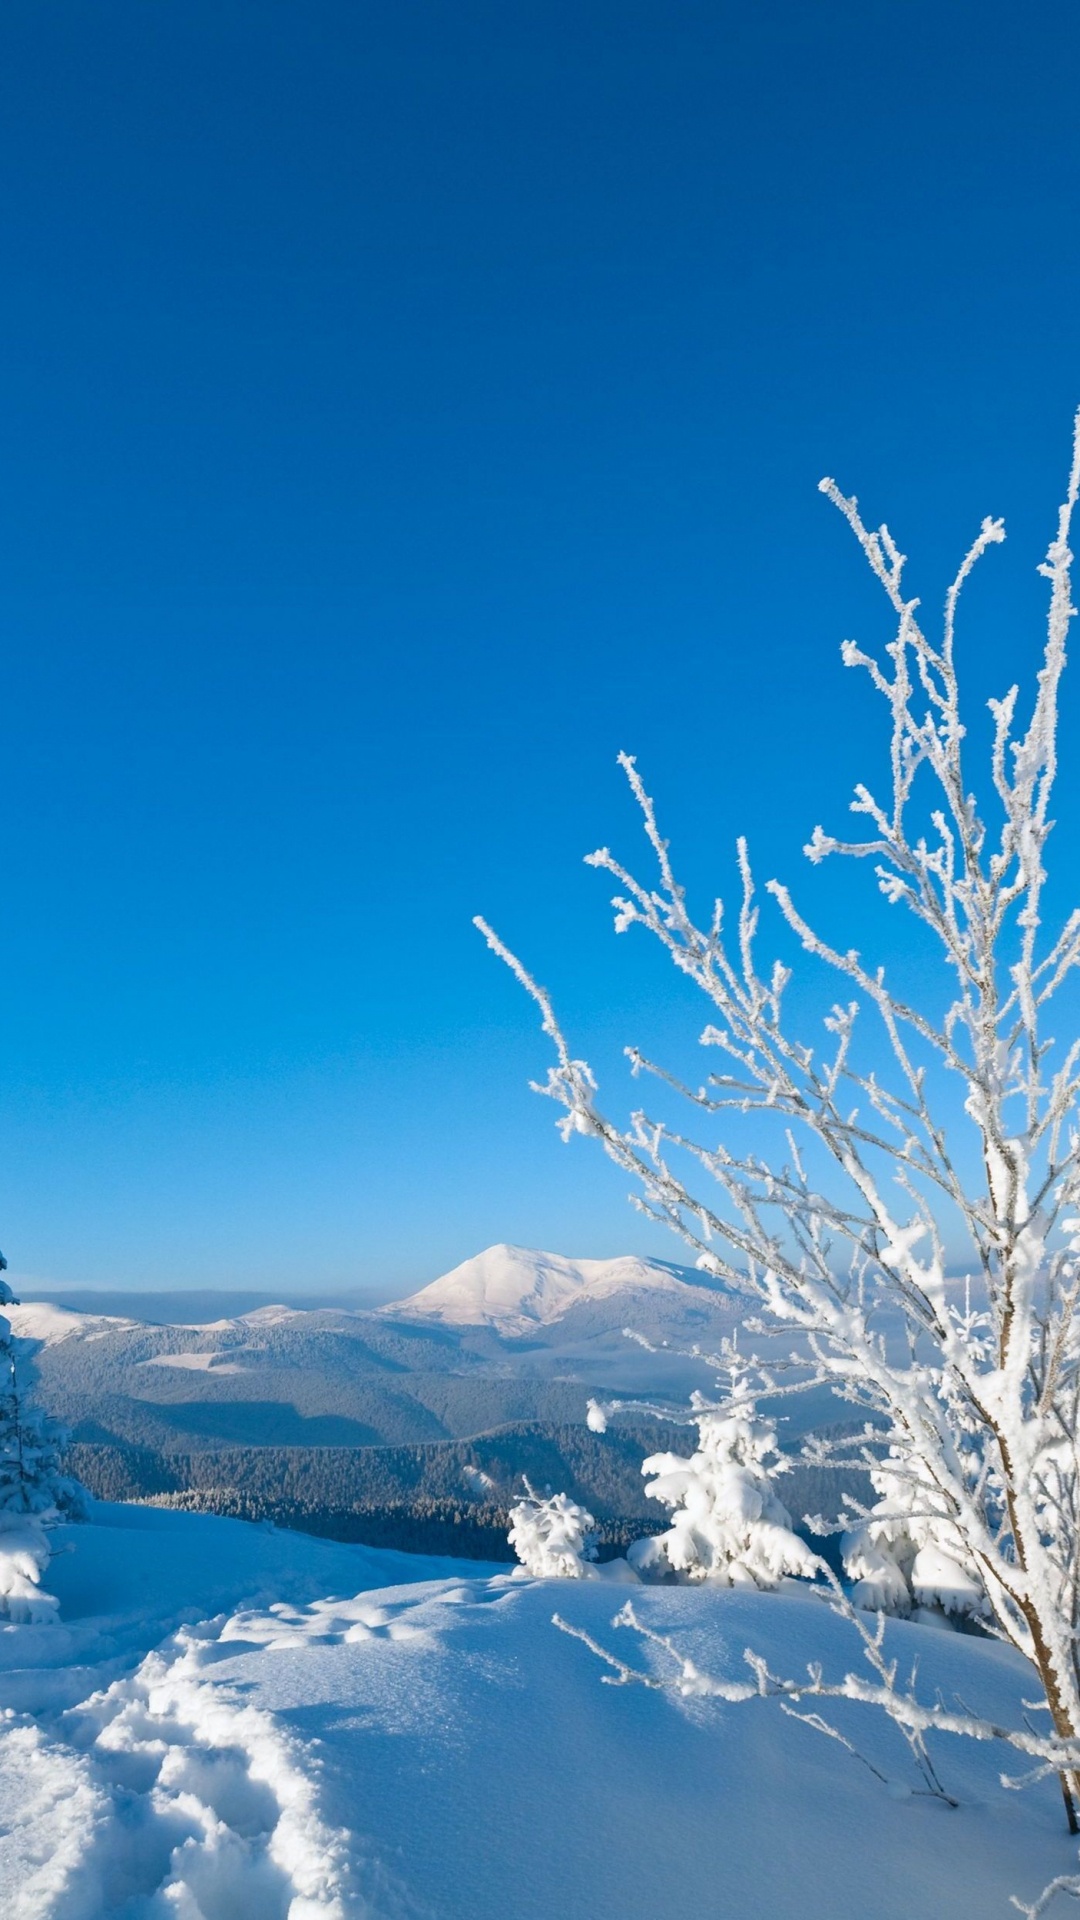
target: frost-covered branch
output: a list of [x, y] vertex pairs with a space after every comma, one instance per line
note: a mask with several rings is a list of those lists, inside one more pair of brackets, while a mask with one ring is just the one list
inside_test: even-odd
[[[895, 627], [882, 650], [846, 642], [843, 663], [864, 674], [886, 710], [888, 786], [856, 785], [854, 838], [815, 829], [805, 849], [812, 862], [847, 857], [865, 865], [886, 903], [913, 916], [925, 963], [903, 992], [886, 965], [819, 929], [789, 886], [772, 880], [765, 893], [813, 966], [840, 986], [820, 1035], [799, 1034], [787, 1003], [788, 963], [760, 961], [759, 901], [746, 842], [738, 841], [739, 902], [730, 920], [721, 901], [696, 920], [636, 763], [621, 757], [656, 872], [645, 882], [605, 847], [589, 860], [613, 879], [616, 931], [643, 928], [705, 997], [710, 1073], [697, 1089], [630, 1048], [632, 1072], [649, 1076], [660, 1103], [617, 1124], [602, 1110], [594, 1074], [567, 1044], [547, 994], [484, 921], [481, 930], [536, 1002], [556, 1060], [540, 1090], [559, 1105], [562, 1135], [594, 1137], [634, 1186], [638, 1206], [689, 1244], [701, 1268], [744, 1298], [806, 1384], [823, 1382], [870, 1421], [864, 1463], [884, 1477], [876, 1507], [861, 1515], [864, 1597], [899, 1605], [928, 1591], [963, 1605], [1034, 1662], [1044, 1693], [1071, 1824], [1076, 1827], [1080, 1709], [1080, 1039], [1055, 1049], [1047, 1014], [1069, 1017], [1064, 995], [1080, 965], [1080, 907], [1046, 929], [1046, 855], [1056, 768], [1059, 693], [1072, 607], [1070, 530], [1080, 488], [1080, 415], [1068, 482], [1044, 565], [1050, 600], [1033, 698], [1025, 711], [1017, 685], [991, 704], [992, 734], [982, 800], [974, 793], [957, 655], [960, 603], [971, 572], [1004, 537], [1000, 521], [985, 519], [947, 592], [940, 635], [931, 639], [905, 579], [906, 559], [886, 527], [869, 528], [855, 500], [824, 481], [883, 590]], [[970, 1252], [971, 1291], [962, 1299], [946, 1251], [961, 1232]], [[683, 1126], [667, 1115], [674, 1100], [692, 1116]], [[757, 1144], [768, 1125], [776, 1128], [774, 1151]]]
[[[887, 1655], [884, 1639], [885, 1617], [878, 1614], [873, 1631], [835, 1582], [827, 1602], [848, 1619], [858, 1633], [873, 1679], [849, 1670], [836, 1680], [828, 1680], [820, 1662], [808, 1662], [804, 1676], [779, 1676], [754, 1649], [744, 1649], [743, 1660], [753, 1678], [739, 1682], [705, 1672], [667, 1636], [657, 1634], [640, 1617], [632, 1601], [626, 1603], [612, 1619], [613, 1628], [630, 1628], [647, 1644], [657, 1648], [672, 1664], [671, 1672], [642, 1670], [611, 1652], [585, 1630], [554, 1614], [553, 1622], [562, 1631], [584, 1643], [607, 1668], [606, 1684], [641, 1685], [687, 1698], [715, 1698], [734, 1705], [767, 1698], [799, 1708], [805, 1700], [848, 1701], [881, 1709], [901, 1733], [930, 1793], [949, 1801], [925, 1744], [929, 1734], [945, 1734], [999, 1744], [1037, 1762], [1036, 1775], [1075, 1768], [1080, 1758], [1080, 1741], [1064, 1742], [1052, 1735], [1042, 1736], [1028, 1727], [1015, 1728], [967, 1711], [962, 1705], [919, 1699], [916, 1668], [903, 1679], [897, 1661]], [[830, 1724], [817, 1729], [837, 1735]]]

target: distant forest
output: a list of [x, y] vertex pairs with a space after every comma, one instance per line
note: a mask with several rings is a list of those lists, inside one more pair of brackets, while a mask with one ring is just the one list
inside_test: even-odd
[[[668, 1422], [617, 1422], [601, 1437], [581, 1425], [533, 1423], [508, 1426], [470, 1440], [389, 1447], [227, 1447], [187, 1452], [79, 1441], [66, 1449], [66, 1467], [97, 1499], [151, 1503], [276, 1524], [330, 1538], [404, 1550], [503, 1561], [514, 1558], [507, 1544], [508, 1508], [522, 1490], [524, 1475], [540, 1490], [565, 1491], [590, 1509], [598, 1523], [601, 1559], [623, 1551], [632, 1540], [663, 1529], [666, 1510], [645, 1497], [640, 1462], [656, 1451], [692, 1452], [694, 1435]], [[839, 1496], [835, 1476], [799, 1467], [784, 1478], [780, 1490], [797, 1523], [805, 1512], [832, 1512]], [[868, 1484], [848, 1487], [861, 1498], [870, 1490]]]

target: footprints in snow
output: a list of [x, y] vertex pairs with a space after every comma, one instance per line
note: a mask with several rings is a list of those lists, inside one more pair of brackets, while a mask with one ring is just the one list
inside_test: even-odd
[[379, 1640], [404, 1641], [426, 1637], [423, 1629], [398, 1616], [411, 1610], [407, 1605], [397, 1609], [374, 1605], [360, 1599], [348, 1602], [320, 1601], [301, 1609], [279, 1602], [263, 1612], [251, 1610], [238, 1613], [225, 1626], [218, 1642], [223, 1650], [232, 1642], [273, 1651], [310, 1646]]
[[409, 1909], [386, 1875], [362, 1855], [356, 1837], [327, 1824], [319, 1810], [319, 1759], [264, 1711], [244, 1705], [209, 1675], [229, 1621], [179, 1633], [167, 1649], [148, 1657], [133, 1676], [115, 1683], [62, 1717], [63, 1752], [79, 1763], [95, 1816], [82, 1837], [76, 1870], [19, 1915], [19, 1920], [362, 1920], [405, 1915]]
[[282, 1602], [182, 1630], [135, 1671], [56, 1718], [50, 1738], [43, 1725], [25, 1726], [38, 1773], [47, 1765], [63, 1784], [61, 1799], [72, 1813], [49, 1861], [28, 1861], [15, 1908], [4, 1920], [410, 1920], [416, 1908], [392, 1875], [365, 1853], [357, 1836], [327, 1822], [320, 1810], [320, 1760], [271, 1714], [246, 1704], [228, 1683], [214, 1681], [213, 1667], [245, 1650], [270, 1652], [361, 1643], [431, 1645], [441, 1608], [486, 1605], [505, 1597], [513, 1578], [499, 1576], [471, 1583], [420, 1588], [296, 1606]]
[[469, 1587], [463, 1585], [442, 1588], [434, 1594], [422, 1591], [406, 1599], [376, 1604], [365, 1594], [350, 1600], [321, 1600], [301, 1608], [278, 1602], [264, 1610], [247, 1610], [236, 1613], [222, 1629], [218, 1643], [224, 1658], [226, 1647], [237, 1652], [236, 1642], [270, 1651], [334, 1644], [383, 1641], [431, 1643], [430, 1627], [410, 1617], [431, 1606], [457, 1606], [483, 1604], [502, 1596], [508, 1583], [505, 1576]]

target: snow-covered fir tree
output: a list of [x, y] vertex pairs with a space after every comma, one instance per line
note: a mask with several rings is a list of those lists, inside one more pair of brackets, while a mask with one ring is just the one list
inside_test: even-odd
[[[1044, 928], [1061, 680], [1072, 618], [1070, 529], [1080, 490], [1080, 414], [1066, 493], [1043, 567], [1050, 603], [1032, 699], [1023, 717], [1017, 685], [992, 702], [983, 794], [974, 795], [971, 764], [977, 732], [961, 702], [955, 623], [969, 573], [1005, 535], [1002, 522], [986, 518], [947, 591], [940, 633], [931, 638], [905, 585], [905, 557], [885, 526], [873, 530], [831, 480], [821, 488], [847, 521], [893, 613], [893, 636], [877, 651], [846, 641], [843, 664], [866, 675], [885, 712], [888, 791], [857, 784], [851, 806], [861, 829], [845, 839], [815, 827], [805, 850], [811, 862], [847, 858], [872, 875], [887, 904], [912, 917], [920, 956], [901, 986], [880, 958], [864, 958], [850, 937], [825, 937], [779, 880], [767, 884], [791, 958], [759, 963], [759, 911], [747, 845], [737, 843], [742, 898], [730, 930], [721, 902], [695, 920], [635, 761], [621, 757], [657, 870], [643, 883], [603, 847], [589, 861], [615, 878], [616, 931], [645, 928], [709, 1008], [700, 1039], [714, 1067], [698, 1085], [628, 1049], [633, 1072], [651, 1077], [657, 1104], [618, 1124], [601, 1109], [594, 1073], [568, 1046], [548, 996], [485, 921], [479, 928], [537, 1002], [557, 1059], [542, 1090], [562, 1107], [562, 1135], [592, 1137], [637, 1185], [642, 1210], [690, 1243], [699, 1266], [749, 1302], [753, 1338], [776, 1343], [806, 1388], [826, 1388], [853, 1409], [850, 1439], [821, 1446], [816, 1456], [878, 1473], [879, 1511], [861, 1517], [865, 1580], [898, 1573], [911, 1600], [923, 1583], [942, 1600], [957, 1572], [983, 1594], [991, 1628], [1033, 1663], [1049, 1730], [986, 1728], [972, 1716], [902, 1694], [877, 1642], [862, 1641], [877, 1678], [871, 1687], [849, 1675], [833, 1690], [879, 1702], [913, 1738], [936, 1726], [1005, 1740], [1059, 1773], [1070, 1827], [1080, 1831], [1080, 1253], [1080, 1048], [1074, 996], [1080, 957], [1080, 905]], [[831, 983], [821, 1034], [801, 1032], [786, 993], [797, 946]], [[975, 1299], [962, 1299], [950, 1272], [959, 1233], [966, 1240]], [[817, 1669], [799, 1697], [831, 1690]], [[758, 1692], [788, 1684], [761, 1674]], [[863, 1631], [846, 1595], [835, 1601]], [[768, 753], [768, 713], [757, 720]]]
[[641, 1469], [649, 1482], [645, 1493], [673, 1510], [671, 1527], [659, 1536], [633, 1544], [626, 1555], [631, 1566], [646, 1578], [669, 1572], [692, 1581], [707, 1579], [719, 1584], [771, 1589], [787, 1574], [814, 1578], [818, 1558], [793, 1529], [792, 1517], [775, 1492], [774, 1476], [782, 1461], [774, 1426], [759, 1414], [750, 1393], [735, 1393], [725, 1409], [702, 1410], [696, 1419], [698, 1445], [689, 1457], [662, 1452], [646, 1458]]
[[[776, 1384], [750, 1372], [732, 1340], [718, 1356], [696, 1355], [717, 1368], [720, 1398], [694, 1393], [686, 1423], [697, 1428], [697, 1447], [687, 1455], [671, 1452], [653, 1454], [642, 1462], [647, 1495], [672, 1509], [672, 1525], [663, 1534], [632, 1543], [626, 1555], [630, 1567], [646, 1580], [671, 1578], [769, 1590], [787, 1575], [813, 1579], [820, 1570], [820, 1559], [794, 1530], [792, 1517], [777, 1492], [776, 1482], [792, 1465], [779, 1447], [775, 1424], [758, 1410], [759, 1392]], [[651, 1402], [597, 1401], [588, 1402], [587, 1423], [594, 1432], [605, 1432], [611, 1416], [622, 1411], [671, 1420], [671, 1409]]]
[[525, 1478], [526, 1497], [510, 1509], [509, 1541], [525, 1569], [535, 1577], [571, 1579], [588, 1577], [596, 1550], [593, 1533], [596, 1523], [593, 1516], [563, 1493], [540, 1496]]
[[[919, 1459], [894, 1427], [890, 1446], [875, 1459], [868, 1448], [865, 1463], [878, 1500], [843, 1531], [841, 1556], [855, 1605], [871, 1611], [907, 1616], [925, 1609], [951, 1617], [990, 1621], [990, 1612], [978, 1565], [940, 1493], [920, 1465]], [[969, 1350], [989, 1356], [988, 1315], [973, 1308], [970, 1280], [965, 1286], [963, 1308], [952, 1304], [953, 1325]], [[952, 1396], [951, 1419], [958, 1446], [980, 1452], [980, 1432], [964, 1400], [957, 1397], [947, 1376], [941, 1381], [943, 1394]], [[1000, 1503], [1000, 1483], [994, 1491]]]
[[[24, 1404], [17, 1372], [14, 1342], [9, 1321], [0, 1314], [0, 1616], [15, 1622], [46, 1621], [56, 1618], [57, 1602], [40, 1584], [50, 1559], [49, 1529], [64, 1517], [74, 1517], [82, 1508], [82, 1491], [60, 1471], [57, 1431], [43, 1418], [30, 1414]], [[0, 1278], [0, 1307], [15, 1302], [10, 1287]], [[0, 1272], [8, 1263], [0, 1253]]]

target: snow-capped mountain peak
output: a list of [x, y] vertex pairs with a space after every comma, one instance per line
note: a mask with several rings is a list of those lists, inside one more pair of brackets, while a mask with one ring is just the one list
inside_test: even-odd
[[486, 1249], [402, 1301], [381, 1310], [389, 1315], [415, 1317], [459, 1326], [486, 1325], [503, 1334], [519, 1335], [560, 1320], [575, 1305], [607, 1299], [621, 1292], [659, 1291], [691, 1297], [700, 1291], [667, 1264], [630, 1255], [607, 1260], [574, 1260], [557, 1254], [521, 1248], [502, 1243]]

